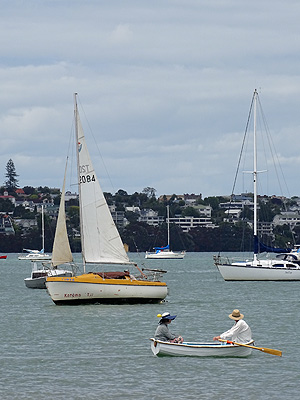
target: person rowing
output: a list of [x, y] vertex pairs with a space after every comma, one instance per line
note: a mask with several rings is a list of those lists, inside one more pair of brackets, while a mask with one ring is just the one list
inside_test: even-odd
[[157, 317], [161, 318], [158, 326], [156, 329], [154, 337], [157, 340], [164, 341], [168, 341], [174, 343], [181, 343], [183, 342], [183, 338], [181, 336], [177, 336], [174, 334], [170, 332], [168, 324], [169, 325], [176, 317], [176, 315], [170, 315], [169, 311], [164, 313], [162, 315], [158, 313]]
[[220, 335], [213, 338], [214, 341], [220, 339], [232, 341], [240, 343], [248, 343], [253, 340], [252, 339], [252, 335], [251, 330], [248, 324], [243, 320], [244, 316], [238, 309], [235, 309], [230, 315], [229, 313], [229, 318], [235, 321], [235, 322], [231, 329], [228, 330]]

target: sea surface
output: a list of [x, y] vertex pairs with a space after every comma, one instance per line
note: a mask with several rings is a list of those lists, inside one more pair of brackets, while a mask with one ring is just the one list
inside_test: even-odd
[[[169, 272], [163, 276], [169, 287], [169, 295], [165, 304], [56, 306], [45, 291], [25, 288], [24, 278], [30, 276], [31, 262], [17, 260], [17, 254], [8, 254], [7, 260], [0, 260], [0, 301], [1, 313], [0, 336], [0, 399], [86, 399], [217, 399], [299, 399], [300, 377], [300, 352], [299, 347], [300, 323], [300, 282], [224, 282], [213, 263], [213, 253], [187, 253], [184, 260], [144, 260], [144, 254], [130, 254], [131, 258], [144, 267], [165, 269]], [[157, 314], [167, 311], [178, 316], [170, 325], [170, 331], [183, 336], [188, 341], [211, 341], [213, 337], [230, 328], [233, 322], [227, 316], [235, 308], [240, 309], [251, 328], [256, 346], [283, 350], [283, 357], [274, 356], [254, 350], [249, 358], [222, 358], [156, 357], [152, 355], [149, 338], [153, 335], [159, 320]]]

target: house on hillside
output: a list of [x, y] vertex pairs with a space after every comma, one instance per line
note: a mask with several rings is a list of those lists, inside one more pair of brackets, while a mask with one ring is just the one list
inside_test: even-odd
[[10, 235], [14, 235], [15, 233], [13, 226], [12, 219], [9, 213], [0, 213], [0, 234]]
[[16, 202], [16, 201], [15, 197], [11, 195], [9, 195], [7, 191], [4, 191], [3, 195], [0, 196], [0, 199], [6, 200], [10, 200], [11, 201], [14, 206]]

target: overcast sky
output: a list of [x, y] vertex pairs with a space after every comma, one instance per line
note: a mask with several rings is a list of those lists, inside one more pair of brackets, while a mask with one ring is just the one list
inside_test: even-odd
[[[91, 143], [91, 153], [103, 190], [113, 192], [122, 189], [132, 193], [148, 186], [155, 188], [158, 194], [202, 193], [203, 197], [214, 195], [230, 194], [253, 92], [257, 88], [287, 183], [291, 195], [300, 195], [299, 178], [300, 154], [300, 51], [299, 28], [300, 4], [298, 0], [274, 1], [258, 0], [245, 1], [237, 0], [108, 0], [0, 0], [0, 40], [1, 46], [0, 69], [0, 185], [4, 184], [6, 164], [11, 157], [19, 175], [19, 185], [61, 187], [66, 156], [68, 152], [73, 115], [73, 93], [77, 92], [85, 114], [81, 115], [84, 129], [93, 133], [97, 144]], [[269, 195], [278, 191], [271, 185]]]

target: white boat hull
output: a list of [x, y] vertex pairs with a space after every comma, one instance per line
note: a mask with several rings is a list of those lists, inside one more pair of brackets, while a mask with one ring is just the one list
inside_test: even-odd
[[185, 252], [176, 252], [178, 253], [171, 251], [163, 251], [155, 253], [147, 252], [146, 251], [145, 258], [148, 259], [183, 259], [185, 255]]
[[26, 278], [24, 279], [25, 285], [27, 288], [36, 289], [46, 289], [46, 278], [44, 275], [43, 277], [35, 278]]
[[77, 282], [71, 279], [60, 281], [47, 281], [46, 286], [49, 294], [55, 304], [71, 304], [94, 303], [138, 303], [161, 302], [167, 295], [168, 291], [167, 286], [149, 285], [145, 281], [145, 285], [121, 284], [95, 283]]
[[225, 281], [296, 281], [300, 280], [300, 268], [294, 267], [276, 267], [271, 265], [254, 266], [250, 264], [248, 265], [245, 263], [235, 263], [231, 264], [216, 264], [219, 271]]
[[51, 255], [45, 254], [36, 254], [32, 253], [34, 254], [23, 255], [25, 256], [19, 256], [18, 259], [21, 260], [38, 261], [52, 260], [51, 259]]
[[26, 288], [37, 289], [46, 289], [46, 280], [47, 276], [71, 277], [73, 275], [72, 271], [56, 269], [57, 270], [40, 270], [37, 272], [44, 272], [44, 276], [36, 277], [25, 278], [24, 280]]
[[[186, 342], [180, 343], [176, 343], [164, 342], [151, 338], [151, 349], [154, 355], [159, 356], [184, 356], [207, 357], [246, 357], [251, 355], [252, 349], [247, 347], [229, 344], [211, 343], [190, 343]], [[249, 344], [253, 344], [253, 341], [248, 343]]]

